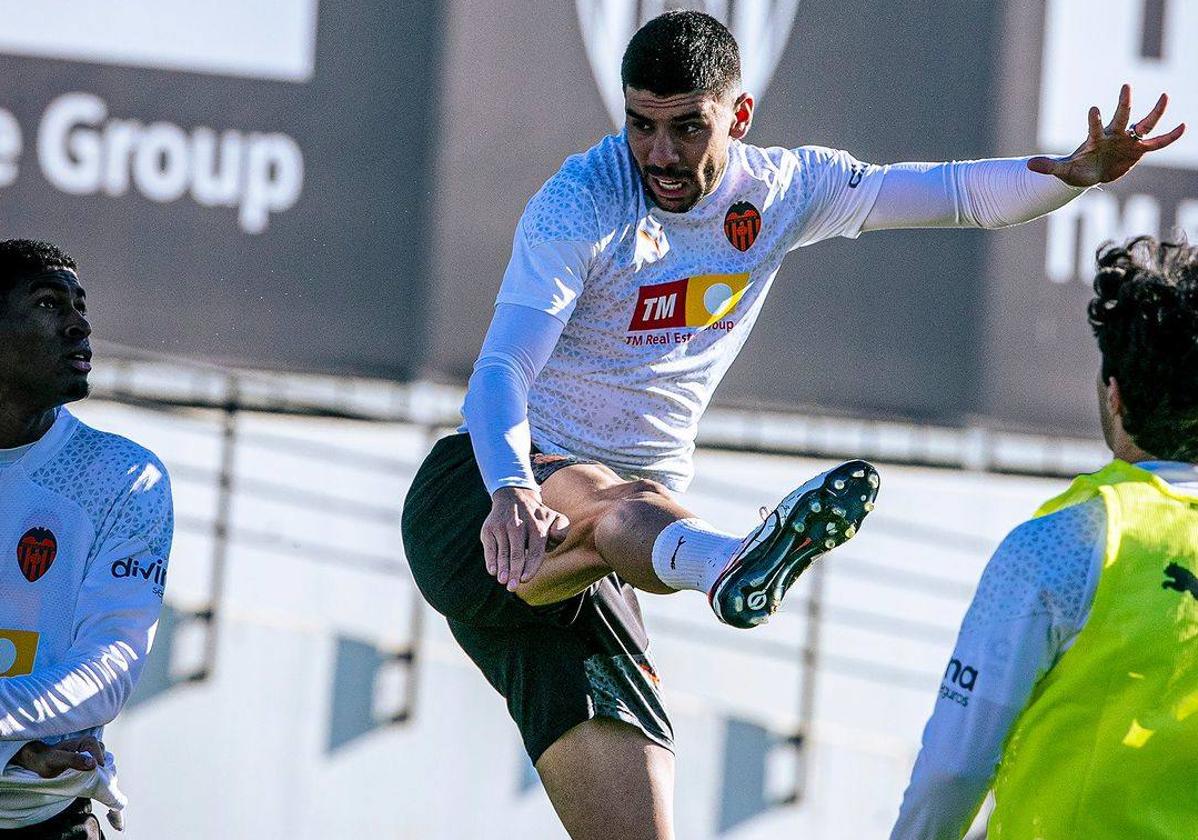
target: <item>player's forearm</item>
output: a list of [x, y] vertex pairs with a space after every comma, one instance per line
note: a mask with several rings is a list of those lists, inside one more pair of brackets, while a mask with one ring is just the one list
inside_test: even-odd
[[463, 410], [475, 454], [488, 493], [501, 487], [523, 487], [538, 489], [530, 465], [531, 434], [527, 418], [529, 389], [547, 362], [564, 328], [564, 323], [556, 317], [530, 307], [499, 302], [469, 383]]
[[522, 376], [509, 365], [499, 360], [481, 361], [470, 380], [463, 409], [477, 462], [488, 494], [501, 487], [523, 487], [537, 489], [530, 463], [531, 435], [527, 419], [527, 399], [528, 387]]
[[144, 661], [145, 651], [138, 653], [128, 641], [116, 641], [94, 648], [61, 664], [40, 669], [28, 675], [0, 680], [0, 741], [26, 741], [70, 734], [106, 725], [116, 717], [132, 692]]
[[1085, 191], [1066, 184], [1056, 177], [1033, 172], [1027, 168], [1028, 157], [943, 163], [899, 163], [888, 167], [875, 204], [865, 222], [862, 230], [950, 227], [1000, 228], [1027, 222], [1060, 208]]
[[990, 776], [955, 774], [929, 775], [913, 781], [905, 794], [900, 815], [890, 835], [890, 840], [962, 840], [979, 810], [989, 788]]
[[[1021, 709], [1021, 705], [994, 702], [967, 689], [953, 691], [959, 683], [951, 682], [942, 687], [933, 714], [924, 730], [922, 743], [891, 839], [892, 840], [960, 840], [971, 824], [989, 788], [1000, 759], [1006, 738]], [[965, 682], [972, 685], [975, 678], [971, 676]], [[987, 668], [987, 678], [995, 672]]]

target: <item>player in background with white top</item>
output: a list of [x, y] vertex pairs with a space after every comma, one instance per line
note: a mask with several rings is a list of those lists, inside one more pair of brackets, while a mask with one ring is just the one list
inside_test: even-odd
[[766, 620], [800, 572], [819, 555], [851, 537], [872, 505], [878, 474], [865, 462], [849, 462], [795, 490], [748, 536], [723, 533], [693, 516], [669, 495], [689, 484], [697, 424], [717, 385], [746, 339], [786, 252], [824, 239], [889, 228], [1012, 225], [1049, 213], [1090, 186], [1122, 176], [1145, 153], [1175, 141], [1184, 128], [1145, 140], [1164, 110], [1165, 99], [1129, 131], [1130, 89], [1122, 89], [1114, 119], [1106, 128], [1092, 108], [1088, 137], [1070, 157], [877, 166], [825, 147], [760, 148], [742, 142], [752, 123], [754, 100], [741, 86], [738, 45], [719, 21], [698, 12], [676, 10], [654, 19], [635, 34], [622, 59], [627, 127], [568, 160], [531, 200], [520, 221], [491, 325], [469, 385], [461, 434], [440, 440], [414, 480], [404, 508], [404, 546], [422, 594], [446, 617], [457, 640], [504, 698], [556, 810], [573, 838], [672, 838], [673, 742], [633, 589], [665, 595], [685, 588], [705, 592], [719, 620], [744, 629]]
[[44, 241], [0, 241], [0, 593], [0, 838], [20, 840], [78, 840], [104, 837], [90, 800], [109, 806], [109, 822], [120, 830], [125, 799], [117, 784], [114, 758], [102, 743], [103, 727], [116, 717], [132, 692], [148, 655], [161, 608], [173, 526], [170, 486], [165, 469], [152, 453], [124, 438], [89, 428], [71, 415], [63, 405], [87, 396], [91, 356], [85, 294], [72, 258]]
[[997, 802], [986, 833], [989, 840], [1128, 840], [1160, 840], [1194, 836], [1198, 818], [1198, 594], [1198, 248], [1142, 238], [1101, 251], [1089, 314], [1102, 356], [1097, 399], [1105, 438], [1116, 460], [1099, 472], [1084, 476], [1006, 538], [989, 561], [960, 631], [892, 836], [893, 840], [961, 840], [992, 784]]

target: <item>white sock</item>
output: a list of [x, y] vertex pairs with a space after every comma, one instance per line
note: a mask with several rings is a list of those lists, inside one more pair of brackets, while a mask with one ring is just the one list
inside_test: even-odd
[[707, 593], [743, 541], [743, 537], [732, 535], [715, 529], [700, 519], [691, 518], [676, 521], [667, 526], [656, 539], [652, 554], [652, 565], [659, 579], [666, 585], [675, 589], [688, 589]]

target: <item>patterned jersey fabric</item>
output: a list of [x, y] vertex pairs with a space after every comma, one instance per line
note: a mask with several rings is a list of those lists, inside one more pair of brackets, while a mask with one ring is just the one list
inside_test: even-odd
[[[1085, 626], [1090, 613], [1105, 554], [1108, 522], [1105, 505], [1097, 498], [1018, 525], [1001, 544], [986, 567], [965, 618], [943, 679], [891, 840], [958, 840], [968, 827], [991, 782], [1010, 728], [1028, 701], [1037, 683], [1072, 645]], [[1198, 491], [1198, 466], [1171, 462], [1140, 462], [1137, 466], [1150, 471], [1180, 490]]]
[[[148, 654], [162, 604], [173, 526], [171, 491], [165, 468], [152, 453], [124, 438], [90, 428], [61, 408], [55, 423], [43, 438], [14, 457], [0, 460], [0, 593], [0, 743], [0, 829], [38, 822], [61, 810], [83, 791], [95, 791], [96, 778], [30, 780], [14, 765], [5, 766], [25, 740], [55, 741], [82, 734], [97, 734], [116, 716], [131, 693]], [[58, 788], [43, 782], [62, 782]]]
[[665, 212], [647, 200], [623, 133], [607, 137], [585, 153], [571, 157], [529, 202], [517, 228], [512, 257], [496, 302], [535, 308], [562, 320], [565, 329], [528, 394], [528, 415], [533, 441], [540, 450], [599, 460], [620, 471], [651, 477], [683, 490], [692, 476], [691, 459], [698, 422], [715, 388], [745, 342], [786, 252], [834, 236], [857, 236], [883, 179], [883, 168], [860, 163], [846, 153], [818, 147], [762, 148], [734, 141], [726, 170], [716, 188], [685, 214]]

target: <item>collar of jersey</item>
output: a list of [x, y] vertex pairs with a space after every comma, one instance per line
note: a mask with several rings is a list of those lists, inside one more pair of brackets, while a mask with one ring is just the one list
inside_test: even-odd
[[1198, 465], [1179, 462], [1154, 460], [1137, 462], [1135, 466], [1152, 473], [1169, 483], [1183, 483], [1187, 484], [1198, 483]]
[[19, 461], [36, 445], [36, 442], [8, 449], [0, 449], [0, 470]]
[[56, 418], [52, 426], [39, 440], [30, 445], [29, 450], [16, 463], [27, 473], [32, 473], [55, 456], [70, 437], [78, 424], [78, 420], [64, 407], [58, 407]]

